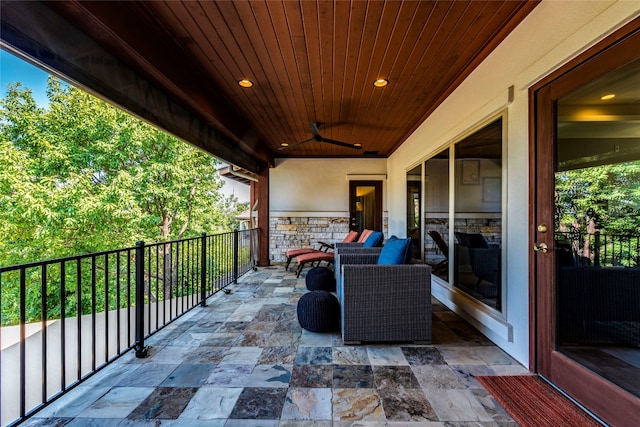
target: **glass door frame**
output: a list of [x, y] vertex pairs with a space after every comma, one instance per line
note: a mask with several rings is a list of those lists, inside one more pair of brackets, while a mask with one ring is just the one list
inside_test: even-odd
[[[555, 241], [553, 236], [554, 214], [554, 186], [556, 126], [556, 102], [563, 96], [640, 56], [637, 46], [640, 46], [640, 18], [631, 23], [577, 58], [530, 89], [529, 99], [531, 116], [530, 127], [530, 253], [529, 257], [530, 307], [530, 352], [531, 370], [540, 374], [605, 421], [614, 425], [640, 425], [640, 402], [638, 398], [626, 392], [558, 351], [556, 345]], [[540, 247], [545, 242], [549, 251], [534, 251], [534, 246]]]

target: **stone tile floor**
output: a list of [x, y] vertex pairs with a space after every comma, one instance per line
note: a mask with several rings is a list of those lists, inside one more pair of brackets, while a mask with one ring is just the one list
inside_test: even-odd
[[344, 346], [339, 333], [312, 333], [301, 329], [297, 321], [296, 306], [299, 297], [306, 292], [304, 277], [297, 278], [280, 267], [261, 268], [244, 276], [228, 295], [221, 292], [211, 298], [206, 308], [197, 307], [147, 340], [151, 356], [141, 360], [128, 353], [26, 421], [23, 426], [316, 426], [515, 426], [514, 422], [475, 379], [474, 375], [525, 374], [529, 372], [458, 316], [434, 300], [433, 345], [394, 344]]

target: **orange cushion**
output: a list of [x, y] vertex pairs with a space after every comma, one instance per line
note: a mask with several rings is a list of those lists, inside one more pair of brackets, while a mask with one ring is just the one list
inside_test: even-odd
[[343, 240], [343, 243], [350, 243], [355, 241], [358, 236], [358, 232], [351, 230]]
[[300, 248], [296, 249], [292, 249], [286, 252], [287, 258], [298, 257], [296, 256], [302, 255], [307, 253], [318, 252], [319, 250], [311, 248]]
[[334, 259], [334, 252], [329, 252], [315, 251], [317, 252], [304, 254], [296, 257], [298, 264], [301, 264], [306, 262], [321, 261], [329, 261]]
[[364, 243], [369, 236], [373, 231], [373, 230], [364, 229], [362, 233], [357, 241], [359, 243]]

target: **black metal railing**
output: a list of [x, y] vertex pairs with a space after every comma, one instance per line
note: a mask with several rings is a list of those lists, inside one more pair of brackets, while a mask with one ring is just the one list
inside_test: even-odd
[[614, 266], [635, 267], [640, 266], [640, 235], [630, 235], [603, 233], [598, 232], [590, 234], [577, 231], [569, 232], [556, 232], [556, 240], [572, 258], [571, 262], [578, 265], [609, 266]]
[[197, 305], [205, 306], [207, 298], [226, 287], [255, 266], [254, 260], [257, 255], [258, 228], [173, 241], [150, 244], [139, 242], [133, 247], [0, 268], [0, 376], [1, 426], [18, 423], [129, 350], [134, 348], [137, 358], [147, 355], [145, 339]]

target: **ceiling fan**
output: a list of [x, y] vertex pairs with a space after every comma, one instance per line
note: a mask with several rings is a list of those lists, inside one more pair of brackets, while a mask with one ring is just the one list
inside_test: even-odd
[[309, 122], [309, 128], [311, 132], [312, 137], [302, 141], [291, 144], [286, 143], [282, 143], [278, 150], [282, 150], [294, 147], [310, 141], [319, 142], [323, 142], [339, 146], [358, 150], [362, 149], [362, 145], [358, 143], [353, 144], [335, 140], [323, 137], [319, 131], [319, 127], [324, 123], [320, 122]]

